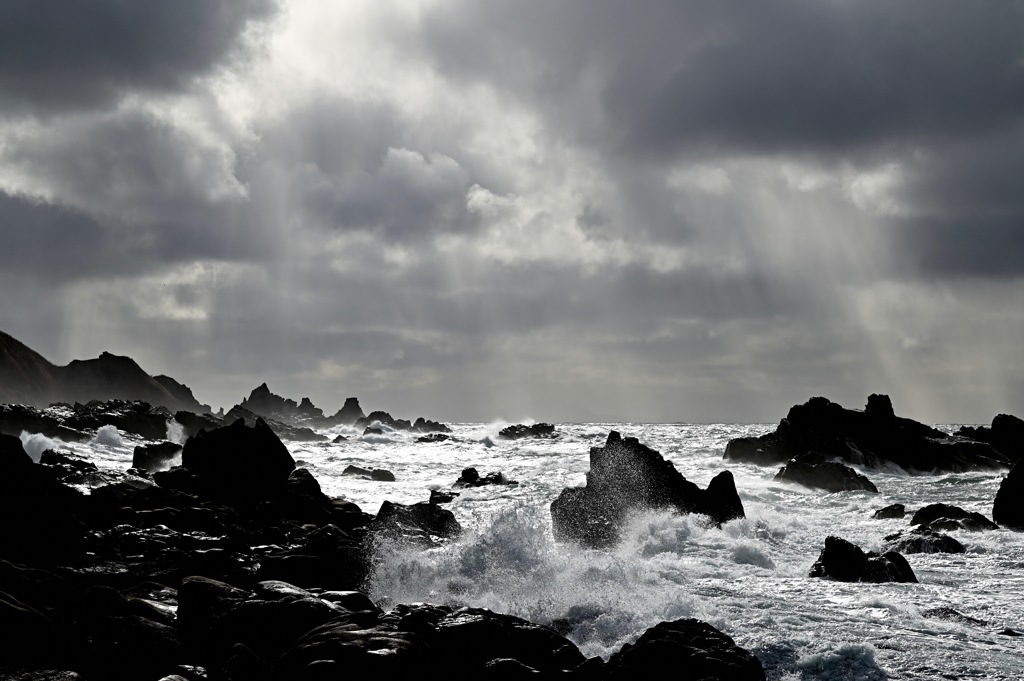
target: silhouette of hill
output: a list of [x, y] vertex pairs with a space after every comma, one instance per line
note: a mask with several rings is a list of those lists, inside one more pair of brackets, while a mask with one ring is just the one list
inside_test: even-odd
[[201, 413], [210, 411], [210, 407], [197, 401], [188, 387], [167, 376], [150, 376], [132, 358], [104, 352], [96, 359], [74, 360], [65, 366], [54, 365], [39, 354], [10, 335], [0, 331], [0, 403], [21, 403], [36, 406], [46, 406], [54, 402], [83, 403], [93, 400], [141, 400], [156, 406], [164, 406], [173, 411], [182, 410]]

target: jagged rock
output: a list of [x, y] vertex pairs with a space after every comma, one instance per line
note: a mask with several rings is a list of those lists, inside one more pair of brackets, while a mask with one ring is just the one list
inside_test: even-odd
[[993, 520], [1001, 525], [1017, 530], [1024, 529], [1024, 467], [1019, 461], [1002, 481], [995, 497], [993, 508]]
[[498, 437], [504, 439], [515, 440], [527, 438], [553, 438], [559, 436], [555, 431], [554, 425], [546, 423], [538, 423], [530, 425], [518, 424], [511, 425], [504, 428], [500, 431]]
[[877, 519], [895, 519], [904, 518], [906, 514], [905, 504], [895, 503], [878, 510], [872, 515], [872, 518]]
[[344, 436], [339, 434], [332, 441], [333, 444], [337, 444], [348, 440], [348, 438]]
[[443, 491], [431, 489], [428, 504], [443, 504], [452, 502], [457, 497], [461, 495], [456, 492]]
[[932, 529], [964, 529], [972, 531], [978, 531], [999, 529], [996, 524], [979, 513], [966, 511], [960, 507], [938, 503], [926, 506], [916, 512], [911, 520], [911, 525], [925, 525]]
[[481, 477], [475, 468], [470, 467], [463, 470], [459, 479], [456, 480], [452, 487], [458, 489], [458, 488], [477, 487], [491, 485], [498, 485], [517, 486], [518, 482], [507, 478], [502, 472], [493, 472], [489, 473], [485, 476]]
[[416, 441], [419, 443], [431, 443], [440, 442], [453, 439], [450, 435], [442, 433], [433, 433], [419, 437]]
[[590, 469], [585, 487], [565, 488], [551, 504], [554, 536], [558, 540], [572, 540], [591, 547], [603, 547], [617, 542], [619, 529], [630, 511], [648, 509], [672, 509], [681, 513], [698, 513], [706, 515], [719, 524], [745, 515], [730, 472], [724, 471], [705, 491], [688, 481], [658, 452], [643, 445], [635, 438], [622, 438], [617, 431], [611, 431], [604, 447], [593, 447], [590, 451]]
[[989, 443], [1012, 462], [1017, 464], [1024, 456], [1024, 420], [1013, 415], [1001, 414], [994, 418], [990, 427], [976, 427], [964, 426], [959, 429], [957, 434], [971, 439]]
[[353, 425], [358, 428], [373, 427], [378, 428], [382, 426], [386, 427], [392, 430], [408, 430], [412, 429], [412, 423], [404, 419], [395, 419], [388, 412], [378, 410], [372, 412], [367, 416], [357, 419]]
[[363, 436], [370, 435], [383, 435], [384, 431], [382, 427], [369, 426], [364, 429], [362, 434]]
[[431, 537], [450, 538], [457, 536], [461, 533], [461, 527], [452, 512], [427, 502], [405, 505], [384, 501], [371, 525], [372, 532], [392, 538], [400, 538], [429, 546], [433, 544]]
[[451, 433], [451, 429], [445, 424], [435, 421], [425, 419], [422, 417], [418, 417], [412, 426], [412, 430], [420, 432]]
[[918, 582], [916, 576], [904, 557], [897, 552], [889, 551], [880, 555], [874, 552], [866, 553], [859, 547], [839, 537], [830, 536], [825, 539], [825, 546], [818, 559], [811, 568], [810, 577], [820, 578], [824, 577], [846, 582]]
[[352, 425], [358, 420], [365, 416], [356, 397], [347, 397], [342, 408], [331, 417], [330, 421], [335, 424], [340, 425]]
[[775, 476], [774, 481], [797, 483], [806, 487], [834, 492], [862, 490], [877, 493], [877, 488], [867, 477], [840, 463], [826, 460], [824, 456], [812, 452], [791, 459]]
[[901, 531], [885, 537], [887, 550], [908, 554], [923, 553], [965, 553], [966, 549], [959, 541], [948, 535], [934, 531], [924, 527], [918, 527], [909, 531]]
[[222, 413], [220, 417], [212, 414], [197, 414], [185, 411], [177, 411], [174, 416], [174, 420], [182, 426], [185, 432], [186, 437], [193, 437], [201, 430], [211, 430], [226, 425]]
[[724, 459], [764, 465], [778, 464], [813, 451], [855, 465], [872, 468], [895, 464], [906, 470], [933, 473], [961, 472], [979, 470], [997, 470], [1008, 466], [1009, 460], [989, 444], [947, 434], [907, 418], [896, 417], [891, 411], [891, 404], [886, 396], [873, 395], [865, 412], [847, 409], [822, 397], [814, 397], [804, 404], [792, 407], [775, 431], [756, 438], [736, 438], [727, 443]]
[[90, 434], [71, 428], [63, 424], [63, 409], [55, 408], [40, 410], [30, 406], [15, 404], [2, 404], [0, 408], [0, 433], [18, 437], [23, 431], [34, 434], [38, 433], [51, 438], [56, 438], [66, 442], [76, 442], [90, 439]]
[[371, 470], [352, 465], [348, 465], [342, 472], [342, 476], [354, 476], [377, 481], [394, 482], [396, 479], [393, 473], [384, 469], [375, 469]]
[[154, 472], [167, 469], [175, 456], [182, 451], [182, 445], [171, 442], [161, 442], [153, 444], [136, 446], [133, 453], [132, 468]]
[[232, 423], [239, 419], [243, 419], [247, 426], [253, 427], [257, 420], [262, 420], [281, 438], [290, 440], [311, 442], [318, 441], [327, 441], [327, 437], [319, 434], [307, 427], [296, 426], [274, 419], [263, 419], [257, 414], [237, 404], [226, 415], [224, 419], [225, 423]]
[[338, 527], [332, 524], [315, 529], [301, 545], [273, 551], [261, 557], [257, 579], [282, 581], [304, 588], [322, 588], [328, 590], [350, 591], [358, 589], [366, 578], [369, 570], [368, 557], [361, 540]]
[[644, 632], [635, 643], [625, 645], [610, 657], [604, 669], [606, 681], [662, 678], [668, 669], [685, 670], [684, 678], [704, 681], [726, 679], [740, 681], [764, 681], [766, 677], [762, 664], [754, 655], [736, 645], [732, 638], [707, 623], [694, 619], [680, 619], [669, 622], [662, 622]]
[[263, 500], [283, 490], [295, 463], [293, 458], [279, 438], [262, 419], [257, 419], [253, 427], [248, 426], [240, 418], [229, 426], [201, 433], [187, 441], [182, 452], [182, 465], [197, 478], [208, 496], [229, 501], [254, 502]]

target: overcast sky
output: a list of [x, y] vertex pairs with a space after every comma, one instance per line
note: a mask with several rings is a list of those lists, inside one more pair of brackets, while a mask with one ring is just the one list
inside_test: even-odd
[[774, 421], [814, 394], [859, 408], [871, 392], [889, 393], [898, 413], [931, 422], [987, 422], [1000, 411], [1024, 415], [1024, 4], [1015, 0], [663, 0], [414, 0], [410, 1], [210, 0], [4, 0], [0, 12], [0, 327], [59, 364], [109, 351], [134, 357], [148, 372], [171, 374], [212, 405], [230, 407], [260, 383], [333, 412], [352, 394], [369, 410], [452, 420]]

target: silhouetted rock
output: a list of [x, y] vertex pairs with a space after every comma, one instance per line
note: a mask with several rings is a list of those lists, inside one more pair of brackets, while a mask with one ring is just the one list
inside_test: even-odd
[[490, 485], [500, 485], [517, 486], [518, 482], [507, 478], [502, 472], [493, 472], [489, 473], [485, 476], [481, 477], [475, 468], [470, 467], [463, 470], [459, 478], [453, 484], [453, 488], [457, 488], [478, 487]]
[[889, 551], [880, 555], [876, 553], [866, 553], [859, 547], [839, 537], [830, 536], [825, 539], [825, 546], [811, 570], [808, 576], [818, 578], [829, 578], [846, 582], [917, 582], [918, 580], [904, 557], [897, 552]]
[[336, 425], [352, 425], [358, 420], [365, 416], [356, 397], [347, 397], [343, 407], [329, 419]]
[[436, 490], [430, 490], [429, 504], [442, 504], [451, 502], [461, 494], [455, 492]]
[[791, 459], [775, 476], [774, 481], [790, 482], [812, 488], [835, 492], [861, 490], [877, 493], [877, 488], [867, 477], [858, 473], [849, 467], [834, 461], [827, 461], [822, 455], [812, 452]]
[[177, 411], [174, 416], [174, 420], [181, 425], [184, 430], [186, 437], [191, 437], [196, 435], [201, 430], [211, 430], [226, 425], [223, 416], [216, 416], [212, 414], [197, 414], [186, 411]]
[[762, 664], [754, 655], [736, 645], [732, 638], [707, 623], [694, 619], [681, 619], [660, 623], [645, 631], [635, 643], [625, 645], [610, 657], [604, 668], [602, 678], [608, 681], [664, 678], [667, 669], [681, 670], [684, 678], [705, 681], [724, 679], [740, 681], [764, 681], [766, 677]]
[[428, 546], [434, 543], [431, 537], [451, 538], [461, 534], [461, 527], [452, 512], [427, 502], [405, 505], [384, 501], [370, 527], [373, 532], [393, 539], [401, 539]]
[[552, 438], [557, 436], [554, 425], [546, 423], [537, 423], [531, 425], [517, 424], [511, 425], [504, 428], [500, 431], [498, 437], [504, 439], [515, 440], [527, 438]]
[[1019, 462], [1024, 456], [1024, 420], [1012, 415], [1000, 414], [994, 418], [990, 427], [976, 427], [964, 426], [959, 429], [957, 434], [976, 440], [988, 443], [1014, 463]]
[[375, 427], [383, 426], [392, 430], [410, 430], [412, 427], [412, 423], [404, 419], [395, 419], [387, 412], [378, 410], [372, 412], [368, 415], [362, 418], [357, 419], [353, 425], [358, 428]]
[[951, 536], [922, 527], [918, 527], [912, 530], [898, 532], [885, 537], [887, 550], [908, 554], [925, 553], [965, 553], [966, 547]]
[[337, 444], [348, 440], [348, 438], [344, 436], [339, 434], [332, 441], [332, 443]]
[[59, 407], [40, 410], [30, 406], [20, 405], [2, 404], [0, 408], [0, 433], [18, 437], [23, 431], [34, 434], [41, 434], [47, 437], [59, 439], [66, 442], [76, 442], [90, 439], [91, 434], [73, 429], [64, 425], [64, 416], [70, 411], [70, 407], [64, 408]]
[[962, 529], [977, 531], [999, 529], [997, 525], [978, 512], [970, 512], [956, 506], [938, 503], [926, 506], [917, 511], [911, 519], [911, 525], [925, 525], [933, 529]]
[[182, 466], [194, 474], [209, 496], [230, 501], [253, 502], [263, 500], [282, 490], [296, 462], [278, 437], [262, 419], [257, 419], [253, 427], [247, 426], [241, 418], [229, 426], [201, 433], [187, 441], [182, 452]]
[[369, 426], [364, 429], [362, 434], [363, 436], [370, 435], [384, 435], [384, 428], [377, 426]]
[[450, 433], [451, 429], [445, 424], [438, 422], [418, 417], [412, 426], [412, 430], [423, 432], [446, 433]]
[[906, 510], [904, 504], [895, 503], [885, 507], [876, 511], [871, 517], [875, 519], [895, 519], [904, 518], [906, 515]]
[[352, 465], [348, 465], [342, 472], [342, 476], [354, 476], [377, 481], [390, 482], [394, 482], [396, 478], [392, 472], [384, 469], [366, 469]]
[[171, 442], [161, 442], [152, 444], [136, 446], [133, 453], [132, 468], [153, 472], [167, 469], [176, 455], [182, 451], [182, 445]]
[[224, 417], [225, 423], [232, 423], [241, 418], [249, 427], [254, 427], [257, 420], [262, 420], [275, 433], [280, 437], [287, 440], [312, 442], [325, 441], [329, 438], [306, 427], [292, 425], [275, 419], [264, 419], [257, 414], [237, 404]]
[[586, 546], [598, 547], [607, 546], [617, 541], [619, 529], [630, 510], [671, 509], [681, 513], [698, 513], [706, 515], [719, 524], [735, 518], [745, 517], [731, 474], [721, 475], [716, 483], [704, 491], [687, 480], [658, 452], [643, 445], [635, 438], [622, 438], [618, 432], [611, 431], [604, 447], [592, 447], [590, 451], [590, 469], [585, 487], [565, 488], [551, 504], [554, 536], [559, 540], [574, 540]]
[[430, 433], [430, 434], [419, 437], [415, 440], [419, 443], [434, 443], [454, 439], [450, 435], [443, 433]]
[[330, 524], [316, 529], [299, 545], [272, 551], [261, 558], [257, 578], [261, 580], [279, 580], [305, 588], [322, 588], [328, 590], [356, 590], [362, 585], [368, 573], [368, 556], [361, 538]]
[[814, 397], [804, 404], [792, 407], [775, 431], [755, 438], [736, 438], [727, 443], [724, 459], [767, 465], [783, 463], [793, 458], [813, 452], [851, 464], [871, 468], [878, 468], [893, 464], [909, 471], [940, 473], [982, 470], [997, 470], [1008, 466], [1009, 460], [989, 444], [947, 434], [913, 420], [894, 416], [888, 398], [883, 395], [873, 395], [865, 412], [847, 409], [822, 397]]
[[1019, 461], [1001, 483], [993, 504], [993, 519], [1001, 525], [1018, 530], [1024, 529], [1024, 467]]

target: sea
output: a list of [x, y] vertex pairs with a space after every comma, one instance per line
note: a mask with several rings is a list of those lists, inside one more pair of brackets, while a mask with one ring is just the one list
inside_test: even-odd
[[[286, 443], [298, 465], [312, 471], [327, 495], [347, 498], [373, 514], [385, 500], [407, 504], [426, 500], [431, 490], [449, 490], [464, 468], [473, 467], [482, 475], [496, 471], [519, 484], [462, 489], [449, 505], [464, 530], [460, 537], [427, 550], [394, 544], [379, 545], [366, 591], [380, 605], [421, 602], [481, 607], [560, 627], [585, 655], [606, 657], [660, 621], [692, 617], [711, 623], [760, 658], [769, 679], [1024, 679], [1024, 639], [1005, 632], [1024, 632], [1024, 534], [1006, 530], [950, 533], [968, 548], [965, 554], [907, 554], [920, 584], [841, 583], [807, 576], [828, 535], [840, 536], [868, 550], [881, 550], [886, 535], [908, 528], [910, 519], [875, 520], [872, 512], [893, 503], [905, 503], [909, 513], [932, 502], [953, 504], [989, 516], [1003, 473], [970, 473], [915, 477], [900, 470], [860, 470], [878, 486], [879, 494], [858, 491], [830, 493], [772, 480], [778, 469], [722, 460], [729, 439], [769, 432], [775, 424], [658, 424], [624, 423], [556, 424], [558, 438], [509, 441], [497, 437], [505, 422], [453, 424], [453, 440], [418, 444], [415, 434], [400, 432], [366, 436], [352, 427], [337, 427], [323, 434], [349, 438], [339, 443]], [[622, 542], [612, 550], [589, 550], [553, 541], [549, 506], [564, 487], [584, 485], [591, 446], [602, 446], [612, 429], [660, 451], [688, 479], [704, 487], [723, 468], [732, 471], [747, 516], [716, 528], [700, 516], [655, 512], [636, 513], [624, 529]], [[48, 445], [83, 455], [105, 470], [126, 471], [139, 439], [106, 426], [88, 443], [59, 443], [24, 434], [25, 448], [36, 457]], [[395, 482], [381, 482], [341, 475], [347, 465], [392, 471]], [[183, 435], [171, 427], [167, 436], [179, 440]]]

